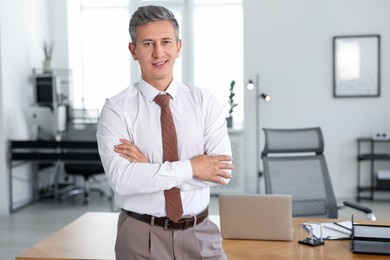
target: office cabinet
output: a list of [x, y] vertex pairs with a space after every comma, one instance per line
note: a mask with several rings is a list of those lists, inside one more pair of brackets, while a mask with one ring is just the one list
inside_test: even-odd
[[[362, 199], [367, 199], [374, 200], [374, 193], [377, 191], [390, 191], [389, 180], [382, 180], [378, 179], [377, 173], [381, 168], [386, 167], [390, 170], [390, 153], [383, 147], [390, 149], [390, 140], [375, 140], [371, 138], [357, 138], [357, 201], [359, 201]], [[378, 166], [380, 161], [385, 162], [386, 166], [382, 163], [381, 167]], [[363, 170], [364, 164], [367, 164], [365, 169]]]

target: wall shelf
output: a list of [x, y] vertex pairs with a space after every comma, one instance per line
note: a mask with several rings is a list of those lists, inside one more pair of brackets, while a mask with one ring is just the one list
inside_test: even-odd
[[[357, 141], [357, 201], [364, 199], [374, 200], [374, 193], [377, 191], [390, 191], [390, 185], [379, 185], [375, 174], [377, 169], [375, 165], [377, 161], [390, 161], [390, 153], [383, 153], [381, 150], [380, 154], [377, 150], [376, 144], [382, 143], [386, 143], [390, 145], [390, 140], [375, 140], [371, 138], [358, 138]], [[362, 178], [365, 173], [369, 173], [369, 183], [363, 183]], [[362, 165], [365, 161], [369, 166], [368, 172], [363, 173], [362, 169]], [[363, 152], [362, 152], [364, 145], [367, 149]]]

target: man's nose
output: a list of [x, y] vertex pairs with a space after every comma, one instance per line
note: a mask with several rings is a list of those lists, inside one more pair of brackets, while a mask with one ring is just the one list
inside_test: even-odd
[[153, 53], [153, 57], [159, 57], [161, 56], [163, 52], [163, 48], [161, 44], [155, 44], [154, 46]]

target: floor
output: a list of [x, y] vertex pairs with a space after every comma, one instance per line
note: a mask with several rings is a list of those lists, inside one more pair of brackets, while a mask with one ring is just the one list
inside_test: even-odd
[[[0, 216], [0, 259], [9, 260], [15, 259], [15, 256], [50, 235], [86, 212], [108, 212], [112, 209], [107, 197], [102, 197], [96, 194], [91, 196], [91, 202], [87, 205], [83, 205], [81, 198], [73, 197], [59, 204], [52, 200], [44, 200], [21, 209], [8, 216]], [[373, 209], [378, 219], [389, 219], [390, 213], [389, 201], [362, 201], [361, 204]], [[350, 219], [352, 213], [356, 219], [363, 219], [364, 215], [352, 210], [347, 209], [339, 211], [339, 219]], [[210, 214], [218, 214], [218, 202], [216, 196], [212, 196], [210, 206]]]

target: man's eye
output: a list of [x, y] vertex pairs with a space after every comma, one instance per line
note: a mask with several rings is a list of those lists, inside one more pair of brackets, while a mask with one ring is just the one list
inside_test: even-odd
[[170, 44], [172, 42], [170, 41], [163, 41], [163, 44], [166, 45]]
[[153, 43], [151, 42], [146, 42], [145, 41], [144, 46], [148, 47], [153, 45]]

